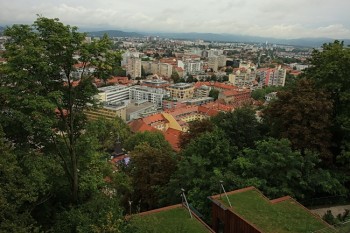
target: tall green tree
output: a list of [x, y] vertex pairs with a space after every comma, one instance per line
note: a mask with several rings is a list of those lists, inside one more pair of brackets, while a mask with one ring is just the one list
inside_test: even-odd
[[231, 146], [229, 141], [223, 131], [216, 128], [212, 131], [203, 133], [189, 143], [182, 152], [177, 171], [173, 175], [168, 185], [167, 192], [164, 196], [165, 201], [176, 203], [180, 201], [181, 188], [185, 189], [189, 203], [208, 219], [209, 219], [209, 210], [210, 202], [207, 197], [216, 194], [220, 192], [220, 182], [221, 180], [225, 182], [225, 187], [229, 190], [233, 189], [233, 182], [231, 178], [232, 172], [228, 169], [228, 164], [232, 162], [237, 155], [237, 149]]
[[333, 105], [329, 95], [325, 92], [316, 88], [312, 80], [302, 79], [297, 82], [296, 86], [292, 87], [290, 90], [278, 92], [277, 97], [278, 99], [272, 102], [264, 112], [264, 119], [272, 131], [272, 135], [279, 138], [288, 138], [291, 142], [294, 149], [305, 151], [306, 150], [312, 150], [318, 152], [325, 161], [330, 161], [332, 158], [330, 150], [332, 136], [331, 131], [332, 118], [331, 114]]
[[201, 119], [203, 120], [189, 122], [189, 128], [187, 132], [182, 132], [180, 135], [180, 141], [179, 143], [181, 148], [185, 148], [187, 144], [188, 144], [193, 140], [200, 136], [201, 134], [206, 132], [210, 132], [214, 130], [214, 124], [208, 119]]
[[172, 151], [165, 148], [156, 148], [152, 147], [146, 142], [144, 142], [135, 147], [133, 151], [130, 152], [130, 162], [127, 168], [127, 173], [131, 177], [134, 192], [130, 198], [136, 207], [138, 205], [141, 211], [149, 210], [160, 207], [160, 200], [164, 194], [163, 188], [169, 181], [170, 177], [175, 170], [176, 166], [176, 162], [174, 157]]
[[215, 99], [213, 100], [217, 100], [220, 92], [218, 92], [220, 91], [214, 88], [212, 88], [209, 93], [209, 97], [211, 97]]
[[6, 50], [2, 56], [7, 59], [7, 63], [1, 65], [0, 72], [1, 123], [7, 136], [14, 143], [24, 150], [29, 149], [40, 150], [44, 152], [55, 154], [59, 157], [70, 185], [72, 202], [77, 203], [79, 190], [79, 170], [80, 154], [77, 150], [77, 143], [85, 129], [86, 121], [84, 111], [88, 104], [94, 104], [93, 96], [98, 92], [92, 81], [92, 74], [84, 72], [78, 84], [73, 82], [72, 73], [75, 69], [75, 65], [79, 63], [83, 64], [85, 70], [94, 63], [96, 70], [96, 74], [101, 74], [102, 70], [107, 68], [103, 65], [111, 45], [107, 37], [90, 44], [84, 43], [85, 35], [78, 32], [77, 28], [62, 24], [58, 19], [50, 19], [39, 16], [33, 25], [15, 25], [5, 30], [5, 35], [10, 37], [9, 41], [5, 44]]
[[255, 111], [253, 109], [246, 107], [236, 109], [234, 112], [224, 113], [220, 113], [216, 116], [211, 119], [214, 124], [222, 130], [224, 131], [230, 141], [231, 145], [236, 146], [240, 149], [247, 147], [254, 147], [256, 141], [261, 139], [261, 135], [260, 130], [261, 124], [257, 120], [255, 115]]
[[298, 151], [292, 150], [291, 143], [286, 139], [279, 140], [272, 138], [258, 142], [255, 149], [248, 148], [243, 150], [239, 157], [233, 163], [231, 168], [236, 175], [236, 184], [241, 187], [253, 185], [261, 190], [272, 199], [286, 195], [290, 195], [301, 200], [309, 199], [318, 196], [342, 195], [346, 193], [346, 189], [336, 178], [334, 174], [329, 171], [321, 169], [319, 167], [320, 160], [318, 155], [309, 151], [303, 155]]
[[333, 101], [334, 106], [333, 109], [333, 113], [336, 121], [334, 130], [335, 136], [334, 142], [338, 144], [338, 154], [340, 150], [350, 151], [350, 106], [350, 71], [348, 68], [350, 65], [350, 52], [349, 48], [345, 47], [343, 42], [335, 41], [335, 42], [323, 45], [321, 51], [315, 50], [313, 52], [310, 60], [311, 66], [305, 72], [305, 76], [313, 79], [318, 87], [326, 89], [330, 93], [330, 97]]

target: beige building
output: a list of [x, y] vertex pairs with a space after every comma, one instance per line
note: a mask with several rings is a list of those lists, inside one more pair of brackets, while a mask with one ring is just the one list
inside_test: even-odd
[[218, 70], [219, 65], [219, 61], [218, 56], [212, 56], [208, 58], [208, 67], [212, 69], [213, 69], [214, 72], [217, 72]]
[[141, 77], [141, 58], [133, 57], [129, 57], [127, 61], [126, 73], [131, 76], [131, 78]]
[[178, 83], [171, 85], [167, 88], [170, 92], [170, 94], [171, 98], [181, 100], [193, 98], [194, 92], [194, 87], [192, 84], [184, 83]]
[[126, 121], [126, 105], [123, 101], [119, 103], [104, 103], [102, 106], [94, 108], [94, 107], [89, 108], [85, 113], [88, 119], [91, 120], [95, 120], [99, 118], [103, 118], [111, 120], [116, 119], [114, 118], [119, 117], [123, 120]]
[[163, 63], [156, 63], [148, 61], [143, 61], [142, 64], [145, 73], [148, 73], [157, 74], [161, 76], [170, 77], [173, 71], [173, 67], [171, 64]]

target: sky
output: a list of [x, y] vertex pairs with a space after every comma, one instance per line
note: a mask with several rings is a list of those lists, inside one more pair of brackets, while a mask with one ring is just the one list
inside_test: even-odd
[[36, 18], [37, 14], [50, 18], [59, 18], [63, 23], [77, 26], [83, 30], [94, 29], [109, 29], [144, 32], [191, 32], [222, 33], [279, 38], [286, 39], [320, 37], [343, 39], [350, 39], [350, 18], [349, 14], [350, 0], [175, 0], [171, 1], [163, 0], [42, 0], [12, 0], [8, 1], [2, 0], [0, 4], [0, 25], [10, 25], [14, 23], [22, 23], [31, 24]]

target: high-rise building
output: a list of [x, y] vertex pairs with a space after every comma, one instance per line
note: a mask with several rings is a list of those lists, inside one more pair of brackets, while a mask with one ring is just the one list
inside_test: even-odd
[[127, 61], [127, 67], [126, 74], [131, 76], [132, 79], [139, 77], [141, 77], [141, 59], [136, 57], [129, 57]]
[[219, 67], [218, 60], [218, 56], [212, 56], [208, 58], [208, 67], [212, 69], [213, 69], [214, 72], [217, 72], [218, 70], [218, 65]]

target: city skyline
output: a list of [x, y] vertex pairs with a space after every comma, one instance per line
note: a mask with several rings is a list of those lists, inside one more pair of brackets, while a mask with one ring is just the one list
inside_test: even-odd
[[158, 0], [153, 0], [145, 2], [140, 0], [119, 1], [102, 0], [104, 1], [60, 0], [47, 1], [21, 0], [1, 2], [0, 7], [2, 11], [0, 18], [0, 25], [8, 25], [16, 23], [31, 23], [37, 18], [36, 14], [52, 18], [58, 18], [64, 23], [77, 26], [82, 29], [112, 29], [128, 31], [177, 32], [223, 33], [289, 39], [311, 37], [341, 38], [346, 39], [350, 38], [350, 21], [346, 11], [350, 6], [350, 2], [343, 0], [328, 1], [322, 0], [315, 0], [305, 1], [297, 0], [288, 2], [273, 0], [262, 1], [254, 0], [245, 1], [241, 0], [223, 0], [219, 1], [205, 0], [198, 2], [191, 2], [180, 0], [172, 4]]

